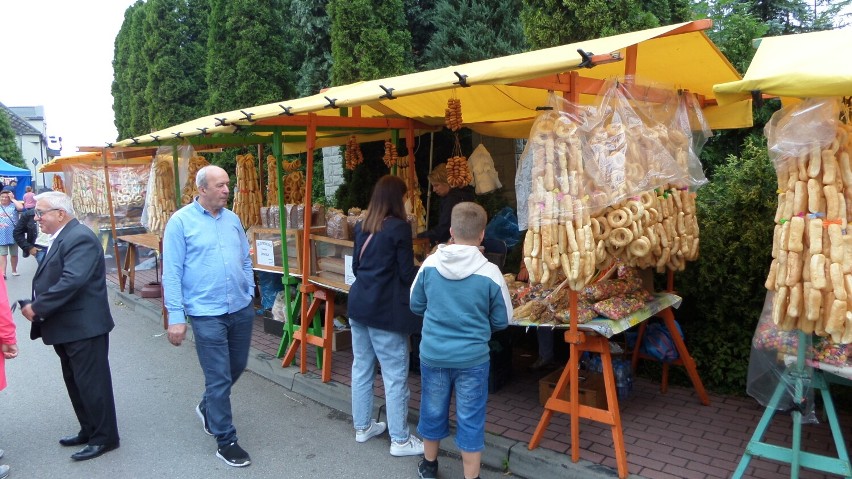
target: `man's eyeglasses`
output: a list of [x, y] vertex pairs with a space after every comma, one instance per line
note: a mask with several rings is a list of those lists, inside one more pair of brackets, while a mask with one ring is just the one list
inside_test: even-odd
[[57, 211], [61, 209], [59, 208], [49, 208], [51, 209], [43, 210], [37, 210], [39, 209], [34, 210], [34, 215], [38, 217], [42, 217], [43, 216], [47, 213], [53, 211]]

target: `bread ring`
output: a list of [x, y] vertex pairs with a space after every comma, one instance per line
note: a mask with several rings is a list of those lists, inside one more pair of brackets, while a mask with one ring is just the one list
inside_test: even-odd
[[634, 257], [640, 258], [645, 257], [650, 251], [650, 241], [646, 237], [642, 236], [629, 243], [628, 250]]
[[590, 226], [594, 240], [597, 241], [601, 239], [602, 232], [601, 223], [598, 219], [594, 217], [590, 219]]
[[577, 129], [576, 125], [569, 120], [560, 116], [555, 123], [554, 133], [561, 138], [568, 138], [572, 137], [575, 133]]
[[[614, 229], [618, 228], [622, 228], [627, 225], [629, 220], [628, 213], [624, 212], [627, 211], [620, 208], [609, 212], [606, 216], [607, 221], [610, 227]], [[613, 231], [611, 234], [615, 232]]]
[[643, 206], [646, 210], [650, 209], [654, 207], [656, 203], [656, 199], [655, 195], [650, 192], [644, 192], [639, 196]]
[[623, 227], [619, 227], [613, 229], [610, 234], [609, 238], [609, 242], [616, 248], [622, 248], [628, 245], [633, 239], [633, 233], [628, 229]]
[[609, 223], [609, 222], [605, 217], [601, 217], [598, 222], [601, 228], [601, 232], [598, 240], [607, 240], [611, 232], [612, 228]]
[[634, 221], [638, 220], [644, 215], [645, 209], [642, 203], [638, 200], [631, 200], [627, 202], [626, 207], [632, 215]]

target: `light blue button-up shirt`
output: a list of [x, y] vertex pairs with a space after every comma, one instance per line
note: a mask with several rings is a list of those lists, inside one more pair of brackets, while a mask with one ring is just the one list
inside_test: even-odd
[[247, 238], [239, 219], [232, 211], [223, 208], [215, 218], [200, 205], [196, 200], [176, 212], [167, 223], [163, 240], [163, 273], [164, 303], [169, 315], [169, 325], [186, 323], [186, 316], [216, 316], [241, 310], [252, 301], [255, 285]]

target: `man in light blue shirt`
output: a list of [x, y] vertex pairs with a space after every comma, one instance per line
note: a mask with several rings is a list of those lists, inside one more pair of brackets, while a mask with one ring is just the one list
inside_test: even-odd
[[216, 437], [218, 447], [216, 455], [230, 466], [241, 467], [250, 465], [250, 457], [239, 445], [232, 419], [230, 390], [246, 367], [254, 318], [253, 295], [255, 287], [248, 242], [239, 218], [225, 207], [229, 198], [229, 176], [222, 168], [210, 165], [199, 170], [196, 179], [199, 195], [193, 202], [177, 211], [167, 223], [163, 240], [163, 285], [168, 316], [168, 340], [178, 347], [186, 337], [187, 319], [192, 323], [197, 354], [205, 377], [205, 392], [196, 408], [205, 432]]

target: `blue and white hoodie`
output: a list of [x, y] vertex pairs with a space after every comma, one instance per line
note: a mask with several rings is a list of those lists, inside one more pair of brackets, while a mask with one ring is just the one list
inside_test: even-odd
[[431, 367], [464, 369], [482, 364], [489, 360], [489, 342], [492, 332], [506, 328], [513, 311], [509, 291], [499, 268], [485, 258], [476, 246], [441, 244], [435, 253], [425, 259], [411, 288], [410, 308], [413, 312], [424, 317], [420, 347], [420, 361]]

